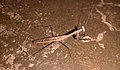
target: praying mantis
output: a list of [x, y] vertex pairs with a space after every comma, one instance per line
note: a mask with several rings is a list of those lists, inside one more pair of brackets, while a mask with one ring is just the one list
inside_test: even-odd
[[[42, 38], [33, 40], [32, 43], [35, 44], [48, 43], [50, 43], [40, 49], [31, 55], [33, 56], [39, 52], [47, 47], [55, 42], [58, 42], [67, 48], [70, 56], [71, 58], [71, 55], [69, 47], [62, 42], [64, 40], [72, 36], [73, 36], [74, 39], [77, 39], [79, 38], [81, 33], [83, 33], [84, 36], [85, 34], [85, 27], [83, 26], [82, 25], [80, 29], [76, 28], [78, 27], [76, 25], [75, 28], [73, 31], [63, 35], [58, 36], [54, 36], [53, 31], [52, 33], [52, 37]], [[90, 13], [85, 23], [85, 26], [87, 22], [91, 14], [92, 13]], [[79, 39], [80, 40], [91, 40], [89, 39]], [[52, 32], [52, 28], [50, 24], [50, 26]], [[79, 25], [79, 20], [78, 23]], [[91, 8], [91, 10], [92, 10], [92, 9]]]
[[[60, 43], [67, 48], [70, 55], [71, 58], [71, 56], [70, 51], [68, 46], [63, 43], [62, 41], [70, 37], [71, 36], [75, 35], [79, 35], [81, 31], [82, 33], [82, 31], [85, 32], [85, 29], [83, 25], [82, 28], [83, 29], [79, 29], [74, 31], [73, 32], [66, 35], [56, 36], [45, 38], [37, 39], [32, 41], [32, 43], [36, 44], [39, 43], [39, 44], [42, 43], [49, 43], [49, 44], [40, 49], [31, 56], [33, 56], [34, 55], [43, 49], [47, 47], [53, 43], [55, 42], [59, 42]], [[83, 40], [84, 40], [84, 39], [83, 38]]]
[[[32, 55], [34, 55], [43, 49], [47, 47], [53, 43], [55, 42], [59, 42], [60, 43], [68, 49], [70, 56], [71, 58], [70, 50], [69, 52], [69, 47], [62, 42], [64, 40], [70, 37], [71, 36], [75, 35], [79, 35], [79, 33], [83, 31], [84, 33], [85, 31], [84, 25], [83, 27], [82, 25], [82, 29], [80, 29], [73, 31], [73, 32], [66, 35], [56, 36], [45, 38], [37, 39], [32, 41], [32, 43], [36, 44], [39, 43], [39, 44], [42, 43], [49, 43], [49, 44], [40, 49], [36, 52]], [[52, 33], [52, 35], [53, 35], [53, 34]], [[83, 40], [84, 40], [84, 39], [83, 38]]]

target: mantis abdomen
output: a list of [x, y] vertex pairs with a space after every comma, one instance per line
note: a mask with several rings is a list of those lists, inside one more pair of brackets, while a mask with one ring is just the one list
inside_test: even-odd
[[48, 43], [52, 42], [61, 41], [67, 38], [66, 37], [65, 35], [61, 36], [53, 37], [45, 38], [37, 39], [32, 41], [32, 43], [36, 43], [34, 44], [41, 43]]

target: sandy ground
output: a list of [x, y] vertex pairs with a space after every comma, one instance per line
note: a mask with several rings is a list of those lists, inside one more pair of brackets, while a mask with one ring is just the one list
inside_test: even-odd
[[[118, 0], [1, 0], [0, 3], [0, 70], [120, 70], [120, 12], [120, 1]], [[58, 42], [49, 45], [33, 56], [30, 56], [33, 54], [37, 51], [43, 47], [47, 45], [47, 43], [45, 44], [33, 44], [32, 41], [36, 39], [39, 39], [48, 37], [52, 37], [52, 36], [51, 31], [52, 33], [53, 31], [55, 37], [56, 36], [63, 35], [72, 30], [75, 28], [76, 25], [79, 29], [83, 26], [85, 27], [85, 36], [79, 38], [88, 38], [92, 40], [82, 40], [74, 39], [72, 36], [62, 41], [70, 50], [71, 56], [71, 58], [67, 48], [65, 46]], [[52, 31], [50, 29], [49, 25], [51, 25], [53, 29]]]

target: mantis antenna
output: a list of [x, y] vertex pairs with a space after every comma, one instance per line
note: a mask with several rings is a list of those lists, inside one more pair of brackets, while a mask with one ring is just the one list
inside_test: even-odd
[[87, 24], [89, 19], [90, 19], [90, 18], [92, 14], [93, 9], [95, 5], [91, 8], [89, 15], [88, 13], [88, 16], [85, 22], [84, 23], [85, 28]]
[[80, 23], [81, 19], [81, 14], [79, 14], [78, 17], [78, 22], [76, 26], [77, 28], [83, 24]]

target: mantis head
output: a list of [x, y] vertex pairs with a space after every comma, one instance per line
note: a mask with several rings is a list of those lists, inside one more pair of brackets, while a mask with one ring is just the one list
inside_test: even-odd
[[85, 32], [85, 28], [86, 27], [82, 26], [82, 31]]

